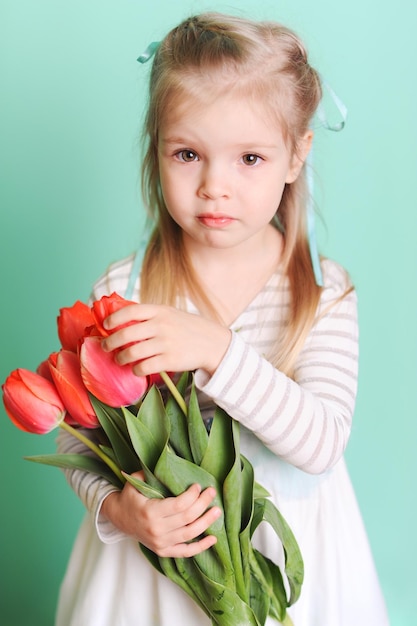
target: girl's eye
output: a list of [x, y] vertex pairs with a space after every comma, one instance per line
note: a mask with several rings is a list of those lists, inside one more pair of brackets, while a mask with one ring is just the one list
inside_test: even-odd
[[198, 158], [197, 154], [194, 151], [186, 149], [188, 150], [182, 150], [177, 153], [177, 155], [180, 161], [187, 162], [192, 162], [197, 160]]
[[259, 156], [255, 154], [247, 154], [243, 155], [242, 160], [245, 165], [252, 166], [258, 164], [260, 160]]

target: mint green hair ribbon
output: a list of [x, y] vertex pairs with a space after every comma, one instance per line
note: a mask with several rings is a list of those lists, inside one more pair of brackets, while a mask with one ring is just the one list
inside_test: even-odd
[[[319, 286], [323, 286], [323, 279], [317, 242], [315, 223], [314, 198], [313, 152], [312, 148], [307, 158], [307, 167], [306, 171], [308, 192], [307, 209], [307, 233], [311, 260], [316, 283]], [[319, 120], [320, 126], [328, 130], [336, 132], [343, 130], [347, 117], [347, 108], [331, 87], [324, 81], [322, 81], [323, 86], [329, 93], [341, 116], [341, 120], [334, 124], [330, 123], [324, 110], [323, 101], [320, 102], [315, 117]], [[147, 47], [142, 54], [138, 57], [137, 61], [142, 64], [146, 63], [153, 57], [161, 42], [159, 41], [153, 41]], [[141, 260], [141, 254], [137, 254], [135, 261], [139, 266]], [[282, 230], [282, 226], [277, 215], [278, 227]], [[129, 286], [132, 290], [133, 285]]]
[[155, 41], [150, 43], [144, 51], [137, 59], [139, 63], [143, 64], [150, 60], [155, 53], [159, 46], [161, 42], [159, 41]]
[[[307, 166], [306, 170], [308, 194], [307, 207], [307, 234], [309, 243], [310, 255], [315, 279], [318, 286], [323, 286], [323, 279], [317, 243], [315, 223], [314, 196], [313, 150], [311, 147], [307, 160]], [[327, 130], [339, 132], [345, 127], [347, 116], [347, 108], [331, 87], [326, 82], [322, 80], [323, 87], [327, 90], [340, 114], [342, 119], [338, 122], [333, 124], [329, 122], [323, 106], [323, 99], [319, 104], [318, 108], [316, 112], [316, 117], [319, 121], [321, 126]]]

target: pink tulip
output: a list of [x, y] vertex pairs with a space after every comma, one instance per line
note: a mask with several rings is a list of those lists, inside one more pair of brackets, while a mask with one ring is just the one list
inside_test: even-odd
[[[104, 328], [103, 323], [106, 318], [113, 313], [124, 307], [135, 303], [125, 299], [114, 292], [109, 296], [104, 296], [99, 300], [95, 301], [92, 306], [92, 312], [97, 329], [102, 336], [107, 336], [111, 333]], [[110, 332], [114, 332], [118, 329], [114, 329]], [[136, 322], [132, 321], [128, 325]]]
[[71, 416], [71, 423], [75, 422], [78, 424], [87, 428], [95, 428], [100, 426], [90, 401], [87, 390], [83, 383], [81, 375], [79, 358], [75, 353], [67, 350], [61, 350], [60, 352], [51, 354], [49, 358], [49, 365], [52, 377], [58, 392], [67, 410]]
[[65, 407], [52, 382], [33, 372], [19, 368], [10, 374], [2, 387], [3, 391], [3, 400], [6, 411], [12, 422], [20, 429], [35, 434], [44, 434], [49, 432], [59, 425], [63, 420], [65, 415]]
[[92, 312], [89, 306], [77, 300], [72, 307], [61, 308], [60, 313], [57, 319], [58, 329], [58, 335], [63, 349], [77, 352], [80, 341], [86, 333], [87, 329], [95, 324]]
[[93, 336], [84, 338], [80, 351], [81, 373], [85, 385], [90, 392], [102, 402], [112, 407], [129, 406], [137, 403], [145, 392], [148, 386], [147, 377], [139, 377], [134, 374], [131, 365], [120, 366], [114, 359], [114, 354], [103, 351], [101, 347], [102, 338]]

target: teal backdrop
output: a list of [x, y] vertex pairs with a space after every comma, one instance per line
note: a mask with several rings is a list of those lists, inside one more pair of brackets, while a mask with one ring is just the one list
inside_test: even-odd
[[[370, 539], [393, 626], [413, 626], [417, 615], [416, 538], [416, 426], [417, 422], [416, 225], [417, 166], [416, 157], [416, 3], [412, 0], [382, 3], [375, 0], [297, 0], [208, 2], [157, 0], [2, 0], [0, 4], [0, 153], [1, 200], [0, 227], [1, 317], [0, 380], [18, 366], [33, 369], [57, 347], [56, 318], [59, 308], [87, 298], [92, 284], [111, 262], [132, 252], [138, 244], [144, 219], [138, 182], [139, 136], [149, 67], [135, 63], [144, 48], [189, 14], [206, 10], [218, 10], [261, 19], [275, 19], [295, 28], [307, 43], [313, 62], [349, 108], [347, 128], [340, 134], [317, 130], [315, 146], [316, 198], [320, 212], [319, 239], [322, 252], [347, 266], [358, 290], [361, 331], [360, 387], [352, 435], [347, 451], [347, 460]], [[1, 514], [0, 623], [4, 626], [52, 626], [59, 585], [84, 511], [58, 469], [29, 464], [23, 456], [54, 451], [55, 432], [43, 437], [22, 433], [11, 424], [0, 407]], [[328, 100], [328, 115], [338, 117]]]

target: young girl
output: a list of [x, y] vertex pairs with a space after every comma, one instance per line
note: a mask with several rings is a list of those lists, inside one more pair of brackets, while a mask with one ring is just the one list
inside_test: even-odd
[[[106, 320], [109, 330], [127, 322], [136, 322], [108, 337], [105, 346], [121, 364], [130, 364], [139, 376], [162, 371], [193, 370], [207, 424], [216, 403], [241, 423], [241, 449], [255, 467], [256, 478], [268, 491], [295, 533], [304, 559], [305, 579], [300, 599], [289, 611], [295, 626], [386, 626], [388, 621], [365, 531], [342, 455], [349, 438], [356, 391], [357, 355], [356, 297], [345, 271], [331, 260], [321, 260], [323, 287], [316, 284], [306, 232], [306, 189], [304, 164], [313, 139], [310, 123], [322, 95], [318, 73], [309, 65], [304, 47], [293, 33], [276, 23], [262, 23], [216, 14], [208, 14], [188, 19], [170, 32], [158, 47], [152, 67], [143, 174], [144, 194], [156, 224], [134, 287], [133, 299], [141, 302], [118, 311]], [[67, 478], [90, 512], [80, 531], [62, 587], [56, 626], [202, 626], [210, 621], [184, 592], [152, 567], [139, 550], [138, 541], [162, 556], [189, 557], [212, 546], [213, 536], [201, 536], [221, 512], [210, 505], [215, 494], [194, 484], [181, 496], [164, 500], [148, 500], [128, 484], [120, 492], [100, 478], [72, 470]], [[134, 258], [113, 265], [93, 289], [94, 300], [114, 291], [125, 296]], [[256, 542], [264, 554], [280, 563], [283, 559], [275, 536], [266, 524], [257, 530]], [[59, 442], [60, 452], [84, 452], [81, 445], [63, 432]]]

